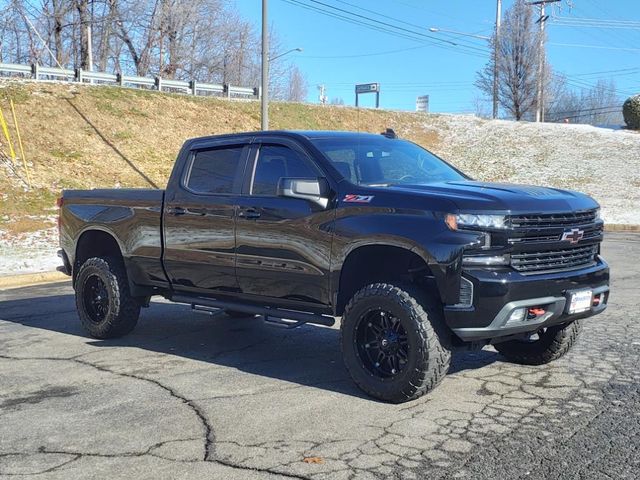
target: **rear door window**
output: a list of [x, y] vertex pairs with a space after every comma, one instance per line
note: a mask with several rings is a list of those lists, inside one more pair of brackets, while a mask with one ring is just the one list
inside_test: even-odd
[[186, 187], [193, 192], [203, 194], [229, 194], [233, 192], [234, 184], [239, 175], [242, 162], [244, 146], [233, 146], [231, 147], [223, 147], [198, 151], [193, 154], [192, 161], [185, 183]]

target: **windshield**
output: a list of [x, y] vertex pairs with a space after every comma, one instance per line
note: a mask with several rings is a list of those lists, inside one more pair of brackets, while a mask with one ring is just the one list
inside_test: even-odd
[[347, 138], [321, 138], [311, 139], [312, 143], [328, 158], [345, 179], [357, 185], [378, 186], [405, 184], [423, 184], [466, 179], [464, 175], [445, 162], [421, 147], [408, 141], [387, 138], [383, 136], [373, 139], [369, 136], [362, 138], [355, 136]]

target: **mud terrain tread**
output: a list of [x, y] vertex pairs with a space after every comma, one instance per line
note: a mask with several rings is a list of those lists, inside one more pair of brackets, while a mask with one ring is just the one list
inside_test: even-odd
[[496, 350], [511, 362], [527, 365], [542, 365], [557, 360], [566, 354], [576, 342], [582, 329], [582, 325], [580, 321], [575, 321], [570, 324], [548, 328], [552, 331], [547, 339], [544, 338], [532, 343], [527, 343], [515, 340], [494, 344]]
[[364, 287], [355, 294], [346, 306], [341, 325], [342, 339], [349, 338], [345, 331], [358, 319], [351, 317], [352, 312], [359, 303], [378, 298], [390, 299], [403, 309], [414, 328], [413, 332], [418, 338], [418, 342], [421, 346], [412, 374], [403, 385], [394, 392], [385, 391], [378, 388], [376, 378], [370, 379], [353, 369], [361, 368], [352, 361], [358, 358], [351, 345], [343, 340], [341, 346], [347, 369], [358, 386], [364, 391], [374, 397], [394, 403], [400, 403], [416, 399], [434, 389], [445, 376], [450, 366], [451, 356], [448, 339], [448, 335], [439, 303], [413, 285], [402, 285], [398, 286], [386, 283], [376, 283]]

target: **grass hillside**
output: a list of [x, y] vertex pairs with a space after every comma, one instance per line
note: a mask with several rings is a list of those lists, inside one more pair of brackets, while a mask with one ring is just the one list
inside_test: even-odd
[[[39, 230], [50, 223], [56, 197], [62, 188], [76, 188], [148, 186], [152, 183], [164, 187], [177, 152], [185, 139], [198, 136], [259, 129], [259, 103], [186, 96], [112, 87], [0, 82], [0, 104], [13, 134], [8, 99], [13, 98], [34, 188], [26, 188], [23, 168], [1, 159], [0, 196], [0, 230], [10, 234]], [[640, 136], [630, 132], [566, 125], [539, 125], [501, 121], [486, 121], [467, 116], [433, 115], [299, 104], [273, 103], [270, 109], [271, 127], [275, 129], [321, 129], [381, 132], [387, 127], [441, 155], [477, 179], [539, 184], [578, 189], [594, 195], [603, 204], [608, 220], [617, 223], [636, 223], [640, 201]], [[7, 152], [7, 144], [1, 137], [1, 151]]]
[[[153, 184], [164, 187], [177, 153], [185, 139], [198, 136], [260, 129], [259, 103], [157, 93], [140, 90], [53, 84], [0, 83], [0, 103], [6, 118], [10, 119], [8, 99], [13, 99], [23, 140], [26, 158], [31, 168], [34, 188], [27, 190], [21, 163], [12, 168], [4, 161], [3, 175], [0, 179], [0, 229], [18, 231], [39, 228], [42, 222], [40, 216], [49, 214], [61, 189], [130, 186], [141, 187]], [[409, 114], [296, 104], [278, 103], [269, 109], [272, 129], [335, 129], [379, 132], [392, 126], [410, 138], [428, 147], [436, 147], [439, 141], [436, 132], [421, 128], [425, 117]], [[8, 152], [3, 136], [1, 150]]]

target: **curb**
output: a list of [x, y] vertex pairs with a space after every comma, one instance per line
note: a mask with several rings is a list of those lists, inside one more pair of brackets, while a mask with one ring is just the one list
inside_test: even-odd
[[604, 227], [605, 232], [640, 232], [640, 225], [622, 224], [605, 224], [605, 229]]
[[52, 272], [41, 272], [28, 274], [24, 274], [4, 276], [0, 276], [0, 290], [35, 285], [39, 284], [59, 282], [69, 280], [70, 277], [58, 271], [54, 271]]

